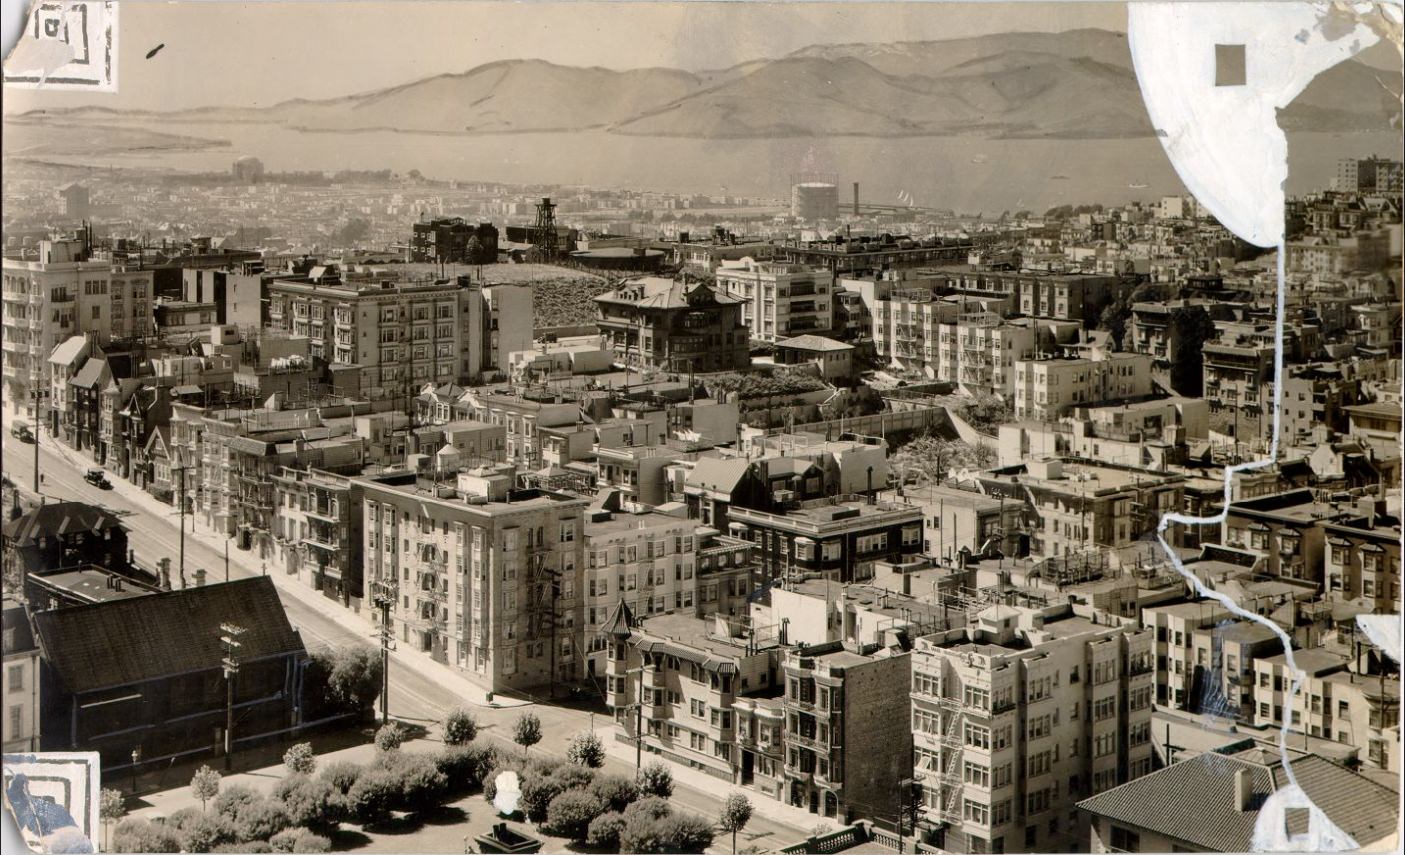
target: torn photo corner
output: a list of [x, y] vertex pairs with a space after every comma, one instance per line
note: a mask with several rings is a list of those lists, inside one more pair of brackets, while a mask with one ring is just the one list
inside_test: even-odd
[[6, 89], [47, 89], [54, 91], [113, 93], [118, 92], [119, 26], [117, 0], [33, 0], [23, 26], [19, 29], [13, 46], [9, 46], [3, 66], [3, 79]]
[[48, 0], [24, 8], [4, 65], [0, 394], [3, 398], [4, 636], [5, 843], [58, 851], [492, 852], [1079, 852], [1399, 850], [1402, 473], [1402, 11], [1390, 2], [96, 2]]

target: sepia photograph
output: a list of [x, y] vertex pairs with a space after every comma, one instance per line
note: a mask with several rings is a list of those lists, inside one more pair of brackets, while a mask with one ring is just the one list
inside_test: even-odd
[[1399, 851], [1401, 822], [1402, 270], [1402, 12], [1398, 2], [485, 0], [7, 1], [2, 125], [3, 727], [6, 851], [137, 853], [708, 853], [714, 855]]

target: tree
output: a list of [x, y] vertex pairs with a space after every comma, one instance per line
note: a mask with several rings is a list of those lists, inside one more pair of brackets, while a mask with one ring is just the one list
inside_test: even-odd
[[521, 797], [518, 806], [532, 822], [540, 823], [545, 822], [549, 803], [566, 789], [553, 776], [529, 775], [521, 778]]
[[380, 751], [389, 752], [399, 749], [404, 741], [404, 733], [397, 722], [391, 722], [384, 725], [377, 730], [374, 739], [375, 745]]
[[1101, 312], [1097, 325], [1097, 330], [1108, 331], [1113, 351], [1122, 351], [1128, 322], [1131, 318], [1131, 304], [1127, 299], [1119, 298], [1106, 305]]
[[955, 407], [955, 413], [978, 431], [985, 432], [1010, 420], [1012, 413], [1010, 406], [999, 396], [992, 393], [984, 392], [971, 395]]
[[236, 837], [242, 841], [267, 840], [273, 835], [289, 827], [291, 823], [287, 812], [280, 803], [266, 798], [262, 798], [244, 805], [234, 818], [234, 828]]
[[541, 721], [534, 713], [526, 712], [518, 717], [514, 723], [513, 730], [513, 741], [522, 746], [525, 757], [529, 748], [539, 742], [542, 738]]
[[1203, 397], [1203, 347], [1206, 342], [1216, 338], [1218, 331], [1213, 320], [1202, 306], [1186, 306], [1172, 310], [1168, 326], [1168, 345], [1174, 348], [1174, 357], [1171, 364], [1169, 381], [1172, 388], [1177, 394], [1189, 397]]
[[475, 739], [478, 732], [478, 724], [469, 711], [461, 707], [451, 711], [444, 721], [444, 740], [447, 745], [460, 746], [470, 743]]
[[335, 825], [339, 811], [332, 785], [327, 779], [314, 779], [302, 774], [293, 774], [279, 781], [273, 789], [272, 798], [282, 805], [291, 826], [326, 828]]
[[666, 765], [659, 761], [654, 761], [643, 768], [640, 775], [639, 786], [642, 793], [665, 799], [671, 797], [673, 790], [673, 781], [671, 772]]
[[193, 776], [190, 784], [192, 793], [201, 803], [203, 812], [208, 801], [214, 798], [219, 794], [221, 779], [220, 774], [206, 765], [202, 765]]
[[263, 798], [261, 794], [250, 787], [238, 784], [234, 784], [223, 788], [222, 792], [215, 798], [212, 804], [215, 813], [233, 821], [246, 806]]
[[734, 792], [727, 797], [720, 811], [718, 823], [719, 827], [732, 835], [732, 848], [734, 854], [737, 850], [737, 833], [745, 827], [752, 815], [753, 807], [747, 798], [742, 794]]
[[571, 763], [590, 768], [599, 768], [604, 764], [605, 752], [602, 741], [595, 733], [587, 731], [574, 736], [568, 745], [566, 756]]
[[316, 758], [309, 742], [294, 744], [282, 755], [285, 766], [290, 772], [298, 774], [312, 774], [316, 767]]
[[126, 810], [123, 794], [118, 789], [104, 788], [100, 794], [100, 817], [109, 848], [111, 841], [108, 831], [110, 823], [119, 821], [125, 816]]
[[364, 824], [369, 824], [381, 821], [389, 816], [393, 805], [400, 795], [399, 783], [391, 773], [383, 769], [368, 769], [358, 779], [348, 792], [345, 800], [348, 813], [358, 821]]
[[658, 851], [669, 853], [699, 853], [705, 851], [713, 842], [714, 834], [712, 825], [704, 818], [689, 813], [677, 813], [657, 821], [658, 835], [662, 845]]

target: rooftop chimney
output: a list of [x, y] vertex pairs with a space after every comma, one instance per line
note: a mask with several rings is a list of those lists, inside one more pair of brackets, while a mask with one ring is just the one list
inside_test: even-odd
[[1251, 772], [1247, 769], [1240, 769], [1235, 772], [1234, 784], [1235, 806], [1238, 811], [1243, 812], [1247, 811], [1252, 794], [1252, 785]]

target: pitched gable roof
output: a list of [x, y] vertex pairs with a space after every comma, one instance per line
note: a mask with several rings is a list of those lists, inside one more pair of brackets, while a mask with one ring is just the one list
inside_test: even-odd
[[112, 528], [121, 528], [120, 520], [102, 508], [81, 502], [62, 501], [48, 502], [16, 519], [7, 522], [3, 529], [4, 536], [18, 546], [28, 546], [43, 537], [68, 535], [77, 532], [99, 532]]
[[[1276, 751], [1255, 748], [1232, 755], [1207, 752], [1081, 801], [1078, 808], [1126, 825], [1163, 833], [1213, 852], [1250, 852], [1258, 816], [1268, 795], [1289, 785]], [[1363, 846], [1394, 832], [1398, 820], [1398, 797], [1386, 788], [1315, 754], [1292, 759], [1292, 769], [1303, 791], [1335, 825]], [[1247, 810], [1239, 811], [1235, 803], [1235, 776], [1240, 769], [1250, 771], [1252, 793]], [[1307, 831], [1305, 821], [1299, 821], [1300, 828], [1290, 824], [1289, 832], [1296, 835]]]
[[263, 576], [229, 582], [36, 613], [33, 621], [44, 658], [66, 690], [75, 693], [131, 684], [171, 675], [219, 668], [224, 655], [220, 625], [230, 623], [243, 627], [239, 660], [249, 662], [285, 654], [306, 652], [301, 639], [288, 620], [271, 579]]

